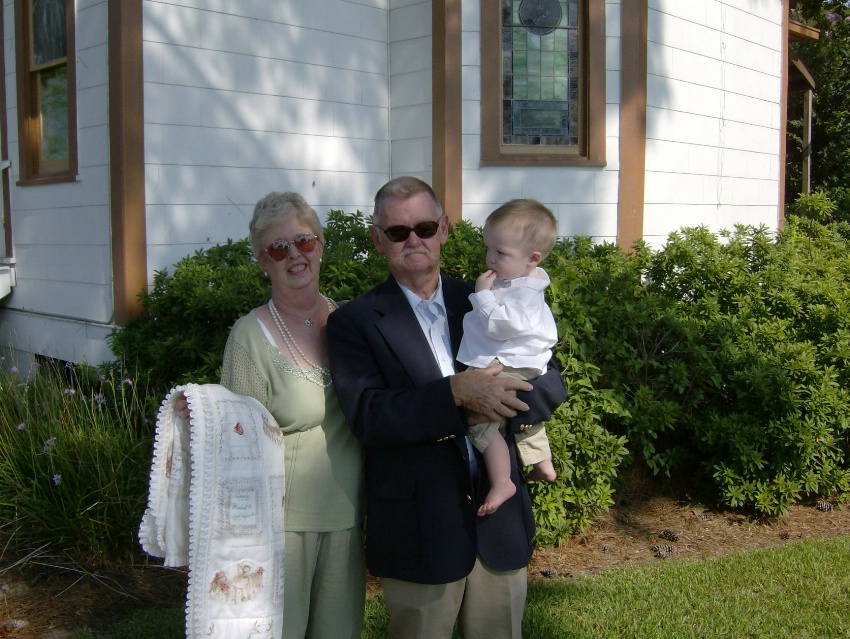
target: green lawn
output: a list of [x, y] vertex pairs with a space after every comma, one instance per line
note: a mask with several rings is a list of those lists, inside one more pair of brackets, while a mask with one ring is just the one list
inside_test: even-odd
[[825, 540], [792, 543], [782, 549], [741, 552], [706, 560], [683, 560], [610, 571], [598, 576], [547, 583], [535, 588], [527, 606], [525, 636], [530, 639], [651, 638], [796, 638], [837, 638], [850, 636], [850, 536]]
[[[668, 638], [835, 639], [850, 636], [850, 535], [835, 538], [795, 542], [778, 549], [738, 552], [712, 559], [667, 561], [643, 566], [609, 570], [600, 574], [576, 579], [559, 579], [536, 583], [530, 588], [524, 628], [524, 639], [576, 639], [625, 638], [642, 639]], [[87, 630], [75, 633], [71, 639], [183, 639], [182, 609], [142, 613], [100, 635]], [[385, 637], [386, 614], [379, 596], [367, 603], [367, 626], [362, 639], [377, 639]]]

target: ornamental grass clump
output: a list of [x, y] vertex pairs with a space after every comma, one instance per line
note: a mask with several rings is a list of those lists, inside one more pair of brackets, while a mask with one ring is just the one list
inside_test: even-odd
[[0, 362], [0, 523], [0, 542], [5, 550], [18, 554], [39, 546], [66, 553], [78, 561], [92, 562], [127, 559], [137, 551], [136, 532], [145, 504], [153, 431], [152, 415], [145, 416], [144, 391], [131, 379], [55, 361], [42, 361], [26, 379], [15, 366], [4, 360]]

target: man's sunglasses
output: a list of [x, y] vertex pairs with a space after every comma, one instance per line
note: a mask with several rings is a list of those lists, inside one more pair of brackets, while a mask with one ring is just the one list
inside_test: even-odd
[[273, 261], [282, 261], [288, 257], [290, 246], [294, 246], [300, 253], [304, 254], [312, 252], [315, 248], [317, 243], [317, 236], [312, 234], [303, 234], [297, 236], [292, 240], [278, 239], [271, 243], [265, 250], [265, 251]]
[[385, 229], [379, 226], [375, 225], [378, 228], [383, 231], [391, 242], [402, 242], [407, 240], [412, 231], [421, 239], [427, 239], [432, 237], [438, 232], [440, 221], [426, 221], [419, 223], [412, 227], [401, 225], [395, 225]]

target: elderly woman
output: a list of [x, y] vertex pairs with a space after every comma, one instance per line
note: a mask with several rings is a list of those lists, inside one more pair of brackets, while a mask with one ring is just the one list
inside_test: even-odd
[[225, 347], [221, 384], [233, 392], [254, 397], [262, 403], [276, 419], [285, 437], [285, 510], [284, 639], [356, 639], [361, 635], [365, 597], [365, 573], [361, 533], [363, 492], [361, 448], [345, 423], [331, 380], [326, 341], [326, 322], [336, 303], [319, 293], [319, 274], [324, 248], [323, 230], [315, 212], [298, 193], [271, 192], [256, 204], [249, 228], [252, 251], [273, 285], [270, 302], [251, 311], [234, 324]]

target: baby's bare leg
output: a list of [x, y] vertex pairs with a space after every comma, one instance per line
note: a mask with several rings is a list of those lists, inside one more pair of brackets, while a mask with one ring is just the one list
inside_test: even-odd
[[478, 510], [478, 516], [492, 514], [503, 503], [515, 494], [516, 488], [510, 477], [510, 453], [504, 438], [498, 434], [482, 452], [491, 486], [484, 503]]
[[529, 481], [553, 481], [557, 478], [557, 474], [554, 468], [551, 458], [548, 458], [534, 464], [526, 476]]

